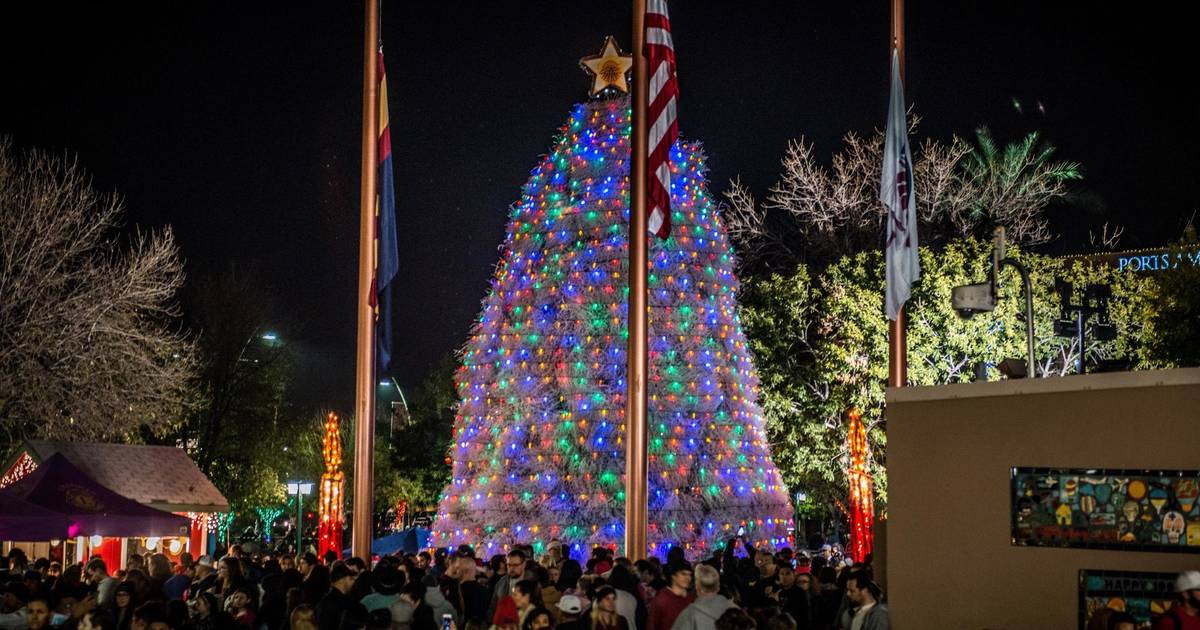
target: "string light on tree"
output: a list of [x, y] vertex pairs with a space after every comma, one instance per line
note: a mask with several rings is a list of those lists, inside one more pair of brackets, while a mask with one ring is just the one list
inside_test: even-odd
[[338, 416], [331, 411], [327, 416], [324, 427], [324, 437], [322, 451], [325, 464], [325, 471], [320, 479], [319, 504], [318, 513], [319, 517], [318, 554], [323, 557], [327, 551], [334, 551], [340, 559], [342, 552], [342, 546], [344, 519], [342, 506], [345, 480], [345, 475], [341, 468], [343, 461]]
[[272, 541], [272, 529], [275, 521], [286, 512], [286, 507], [278, 506], [260, 507], [253, 509], [258, 517], [262, 526], [266, 542]]
[[[568, 542], [577, 556], [596, 544], [616, 549], [623, 541], [629, 201], [630, 103], [615, 69], [593, 85], [593, 99], [574, 108], [550, 152], [533, 171], [511, 213], [500, 262], [456, 377], [460, 398], [452, 444], [453, 477], [442, 498], [434, 528], [436, 546], [483, 543], [483, 553], [499, 553], [518, 541], [537, 549], [554, 538]], [[707, 190], [705, 156], [698, 143], [680, 141], [671, 149], [673, 233], [668, 242], [655, 239], [649, 252], [649, 553], [662, 556], [670, 546], [681, 546], [690, 557], [708, 556], [745, 525], [747, 540], [762, 548], [789, 545], [792, 512], [783, 483], [771, 459], [756, 398], [757, 380], [737, 313], [733, 255], [716, 204]]]

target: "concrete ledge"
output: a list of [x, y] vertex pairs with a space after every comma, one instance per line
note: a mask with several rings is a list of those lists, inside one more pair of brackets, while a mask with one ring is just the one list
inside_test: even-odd
[[887, 404], [992, 397], [1046, 394], [1084, 391], [1189, 385], [1200, 385], [1200, 367], [1180, 369], [1105, 373], [1031, 379], [1021, 379], [916, 387], [886, 388], [886, 400]]

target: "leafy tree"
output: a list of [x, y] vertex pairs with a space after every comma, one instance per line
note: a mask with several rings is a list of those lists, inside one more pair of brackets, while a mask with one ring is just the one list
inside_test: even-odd
[[1155, 332], [1144, 350], [1144, 360], [1158, 363], [1161, 367], [1189, 367], [1200, 366], [1200, 242], [1194, 225], [1189, 224], [1178, 244], [1168, 254], [1172, 262], [1172, 268], [1159, 273], [1148, 301], [1146, 316], [1150, 326]]
[[[434, 365], [408, 401], [408, 416], [399, 418], [393, 423], [382, 409], [376, 416], [373, 465], [374, 508], [376, 518], [395, 507], [402, 500], [408, 502], [413, 511], [435, 506], [450, 477], [451, 469], [446, 459], [450, 446], [454, 407], [458, 402], [454, 382], [457, 360], [454, 354], [447, 354]], [[342, 425], [345, 460], [347, 514], [353, 501], [354, 443], [354, 419], [343, 419]]]
[[124, 208], [116, 196], [95, 191], [87, 174], [76, 162], [37, 151], [17, 155], [7, 140], [0, 137], [0, 452], [17, 440], [34, 437], [64, 437], [120, 440], [136, 434], [141, 427], [159, 431], [180, 414], [195, 367], [192, 343], [177, 330], [175, 296], [184, 278], [179, 252], [170, 229], [155, 233], [137, 232], [125, 239], [119, 233]]
[[[845, 497], [846, 410], [857, 406], [869, 431], [873, 460], [870, 464], [880, 504], [887, 504], [885, 388], [887, 372], [887, 324], [883, 309], [884, 266], [881, 251], [866, 251], [843, 257], [819, 272], [801, 264], [791, 273], [748, 278], [744, 282], [742, 316], [761, 377], [760, 397], [775, 458], [787, 484], [830, 506]], [[921, 248], [922, 275], [907, 306], [910, 324], [908, 336], [909, 380], [919, 386], [973, 381], [980, 366], [992, 380], [1000, 377], [996, 366], [1004, 359], [1026, 356], [1022, 287], [1015, 273], [1006, 271], [1000, 278], [997, 310], [964, 320], [950, 306], [951, 287], [984, 280], [990, 264], [990, 243], [967, 237], [936, 249]], [[1091, 342], [1086, 351], [1094, 358], [1129, 358], [1141, 367], [1140, 351], [1146, 334], [1142, 319], [1152, 278], [1117, 273], [1110, 268], [1034, 254], [1014, 248], [1009, 253], [1030, 268], [1035, 304], [1035, 335], [1039, 374], [1072, 374], [1078, 350], [1075, 340], [1054, 337], [1052, 323], [1060, 310], [1053, 279], [1062, 278], [1074, 283], [1107, 282], [1114, 288], [1109, 313], [1119, 335], [1113, 342]]]
[[458, 401], [454, 378], [458, 363], [454, 354], [446, 354], [434, 365], [412, 396], [408, 407], [409, 417], [405, 426], [397, 426], [394, 434], [379, 436], [376, 441], [377, 449], [382, 445], [383, 453], [377, 451], [376, 468], [377, 504], [381, 499], [385, 502], [380, 507], [393, 507], [401, 500], [405, 500], [416, 509], [436, 505], [441, 492], [449, 481], [451, 469], [446, 459], [450, 447], [454, 408]]
[[286, 338], [267, 335], [274, 316], [254, 270], [232, 268], [220, 276], [205, 279], [196, 287], [190, 315], [197, 333], [201, 369], [193, 385], [196, 399], [191, 411], [177, 429], [177, 441], [187, 446], [195, 461], [233, 505], [248, 513], [250, 508], [279, 503], [285, 499], [280, 477], [288, 460], [284, 449], [295, 436], [313, 432], [310, 419], [294, 414], [285, 402], [292, 362]]

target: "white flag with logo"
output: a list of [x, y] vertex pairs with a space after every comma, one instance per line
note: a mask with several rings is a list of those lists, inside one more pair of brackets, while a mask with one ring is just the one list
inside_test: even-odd
[[891, 90], [880, 187], [880, 198], [887, 208], [886, 231], [886, 314], [893, 321], [911, 294], [911, 285], [919, 279], [920, 271], [918, 248], [916, 208], [911, 152], [909, 148], [903, 87], [901, 82], [898, 52], [893, 49]]

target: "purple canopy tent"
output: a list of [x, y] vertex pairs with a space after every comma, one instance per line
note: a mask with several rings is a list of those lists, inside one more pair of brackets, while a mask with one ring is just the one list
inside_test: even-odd
[[0, 491], [0, 540], [17, 541], [39, 541], [66, 538], [68, 529], [68, 521], [67, 516], [27, 502], [18, 497]]
[[190, 519], [151, 508], [113, 492], [90, 478], [59, 453], [47, 459], [30, 474], [0, 492], [0, 496], [15, 497], [66, 517], [67, 525], [65, 535], [69, 537], [98, 535], [108, 537], [160, 536], [187, 536], [190, 530]]

